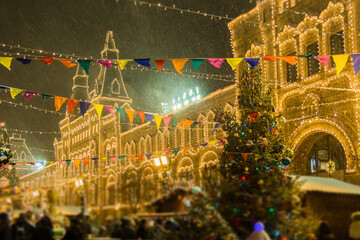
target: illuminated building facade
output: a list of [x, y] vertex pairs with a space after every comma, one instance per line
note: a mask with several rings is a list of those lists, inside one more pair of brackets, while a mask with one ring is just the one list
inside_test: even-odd
[[328, 68], [311, 56], [359, 53], [360, 44], [359, 40], [360, 18], [360, 1], [322, 1], [300, 0], [265, 0], [259, 2], [256, 7], [247, 13], [241, 15], [228, 24], [232, 37], [232, 44], [235, 57], [262, 57], [266, 55], [281, 56], [298, 56], [296, 65], [292, 65], [280, 60], [275, 61], [259, 60], [264, 83], [276, 90], [273, 100], [278, 113], [283, 115], [286, 120], [284, 130], [289, 146], [296, 152], [292, 162], [293, 171], [298, 174], [313, 174], [327, 176], [326, 167], [329, 160], [335, 162], [336, 170], [331, 176], [360, 184], [359, 175], [360, 140], [359, 105], [359, 75], [355, 76], [350, 59], [342, 72], [337, 76], [336, 67], [332, 58]]

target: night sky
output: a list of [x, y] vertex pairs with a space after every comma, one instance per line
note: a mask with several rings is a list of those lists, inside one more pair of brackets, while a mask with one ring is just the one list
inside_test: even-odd
[[[0, 29], [1, 34], [0, 43], [48, 51], [98, 59], [103, 48], [107, 31], [112, 30], [121, 59], [150, 58], [154, 59], [167, 58], [208, 58], [233, 57], [230, 42], [230, 33], [227, 26], [228, 20], [221, 20], [188, 13], [144, 5], [127, 0], [79, 0], [75, 1], [55, 0], [34, 0], [30, 1], [18, 0], [7, 1], [1, 0], [0, 5], [1, 20]], [[133, 100], [133, 108], [137, 110], [161, 114], [160, 103], [168, 101], [189, 89], [198, 86], [205, 95], [217, 89], [222, 88], [232, 83], [224, 81], [192, 78], [178, 74], [160, 73], [149, 71], [131, 70], [127, 68], [121, 72], [129, 95]], [[49, 66], [40, 61], [34, 61], [30, 64], [24, 65], [13, 59], [12, 72], [0, 65], [0, 84], [12, 87], [65, 97], [71, 97], [72, 79], [75, 74], [76, 67], [68, 69], [58, 61]], [[33, 131], [59, 131], [59, 121], [64, 117], [57, 114], [49, 113], [18, 107], [2, 102], [0, 106], [2, 113], [0, 121], [5, 121], [9, 129], [15, 129]], [[173, 1], [165, 0], [157, 1], [149, 0], [148, 2], [170, 6], [174, 4], [179, 8], [199, 11], [223, 16], [236, 17], [254, 7], [255, 3], [248, 0], [181, 0]], [[22, 134], [30, 148], [53, 150], [54, 136], [59, 139], [59, 135], [27, 134]], [[20, 95], [12, 102], [55, 111], [53, 98], [46, 101], [37, 96], [27, 101]], [[204, 62], [194, 73], [235, 74], [226, 63], [220, 70]], [[99, 64], [90, 65], [89, 84], [91, 90], [94, 80], [98, 76]], [[54, 160], [53, 154], [40, 151], [33, 150], [34, 157], [38, 160]], [[0, 91], [0, 100], [10, 100], [9, 92]], [[3, 52], [13, 52], [17, 50], [0, 46], [0, 56], [4, 56]], [[171, 61], [164, 63], [163, 69], [174, 71]], [[189, 61], [183, 71], [193, 71]], [[59, 112], [66, 113], [64, 105]], [[153, 68], [157, 68], [154, 62], [151, 62]]]

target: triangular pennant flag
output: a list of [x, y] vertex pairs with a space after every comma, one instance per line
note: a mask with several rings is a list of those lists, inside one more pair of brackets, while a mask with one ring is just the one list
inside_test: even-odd
[[189, 59], [171, 59], [172, 62], [176, 70], [179, 74], [181, 74], [181, 70], [183, 69], [185, 65], [188, 60]]
[[152, 60], [155, 61], [155, 62], [157, 65], [160, 72], [162, 69], [162, 67], [165, 61], [169, 59], [155, 59], [157, 60]]
[[147, 158], [147, 160], [150, 160], [153, 153], [145, 153], [145, 154]]
[[107, 68], [110, 68], [112, 64], [112, 60], [98, 60], [96, 61]]
[[176, 128], [179, 122], [179, 119], [177, 118], [172, 118], [172, 127], [175, 128]]
[[85, 74], [89, 74], [89, 68], [91, 61], [92, 60], [77, 60], [77, 61], [79, 64], [82, 69], [83, 67], [83, 70], [87, 73]]
[[24, 64], [30, 64], [32, 60], [32, 59], [18, 58], [15, 59], [17, 60]]
[[66, 100], [67, 100], [67, 98], [55, 96], [55, 105], [56, 111], [58, 111]]
[[46, 100], [54, 96], [51, 95], [45, 94], [40, 94], [42, 98], [42, 99]]
[[77, 160], [73, 160], [76, 168], [78, 168], [80, 164], [81, 159], [80, 161], [80, 159], [75, 159]]
[[329, 65], [330, 60], [330, 56], [314, 56], [314, 58], [320, 61], [320, 63], [328, 67]]
[[125, 120], [125, 109], [121, 108], [117, 108], [115, 109], [119, 112], [122, 119]]
[[60, 62], [68, 68], [70, 68], [76, 66], [76, 62], [75, 64], [74, 61], [71, 59], [55, 59]]
[[103, 160], [108, 160], [108, 157], [106, 156], [101, 158]]
[[19, 93], [23, 92], [23, 90], [14, 88], [10, 88], [10, 93], [12, 98], [15, 99], [15, 95], [16, 97]]
[[216, 123], [213, 130], [213, 135], [216, 130], [221, 124], [220, 123]]
[[183, 124], [188, 120], [184, 119], [180, 119], [178, 124], [177, 127], [179, 130], [181, 128]]
[[341, 55], [332, 55], [333, 58], [337, 69], [337, 76], [342, 71], [346, 64], [348, 60], [349, 55], [348, 54], [345, 54]]
[[142, 121], [142, 124], [144, 124], [145, 117], [145, 113], [140, 111], [136, 111], [139, 115]]
[[360, 67], [360, 54], [351, 54], [352, 59], [353, 63], [353, 67], [355, 75], [357, 75], [358, 71], [359, 73]]
[[222, 64], [225, 60], [224, 58], [210, 58], [209, 57], [208, 62], [214, 66], [214, 67], [219, 68], [220, 68]]
[[35, 92], [30, 91], [26, 91], [25, 90], [24, 95], [25, 100], [27, 100], [36, 95], [38, 94]]
[[136, 155], [134, 154], [130, 154], [132, 155], [127, 155], [127, 157], [131, 159], [133, 162], [135, 159]]
[[108, 106], [104, 105], [105, 110], [108, 111], [111, 115], [115, 115], [113, 113], [113, 107], [112, 106]]
[[149, 62], [150, 62], [150, 58], [146, 58], [148, 59], [134, 59], [135, 62], [139, 64], [150, 68], [151, 66]]
[[202, 146], [207, 146], [208, 144], [208, 142], [200, 144]]
[[245, 162], [247, 159], [248, 153], [241, 153], [241, 155]]
[[304, 55], [297, 55], [297, 57], [301, 57], [306, 58], [314, 57], [314, 54], [306, 54]]
[[122, 165], [124, 165], [125, 161], [126, 155], [119, 155], [118, 157], [120, 160]]
[[226, 58], [227, 61], [230, 66], [231, 66], [232, 70], [235, 70], [236, 66], [244, 59], [242, 58]]
[[280, 58], [280, 59], [292, 65], [295, 65], [296, 63], [296, 56], [282, 56], [278, 58]]
[[51, 65], [53, 63], [54, 57], [40, 57], [36, 59], [43, 61], [46, 65]]
[[75, 108], [76, 106], [79, 102], [78, 100], [72, 99], [68, 99], [67, 101], [68, 113], [70, 116], [71, 114]]
[[188, 153], [189, 149], [189, 147], [183, 147], [182, 150], [186, 153]]
[[144, 154], [138, 154], [136, 155], [140, 162], [144, 161], [143, 160]]
[[124, 69], [126, 65], [129, 60], [117, 60], [117, 62], [121, 70], [123, 70]]
[[206, 60], [204, 59], [191, 59], [193, 66], [194, 71]]
[[80, 110], [83, 117], [84, 115], [87, 111], [88, 109], [91, 104], [90, 102], [82, 102], [81, 100], [80, 105]]
[[100, 158], [93, 158], [91, 159], [95, 161], [95, 164], [97, 164], [99, 159]]
[[25, 165], [25, 163], [24, 163], [18, 163], [16, 164]]
[[168, 131], [168, 127], [171, 120], [171, 117], [163, 117], [163, 119], [165, 126], [165, 131]]
[[184, 129], [186, 129], [193, 124], [194, 121], [190, 120], [188, 120], [185, 122]]
[[165, 156], [169, 155], [169, 153], [173, 150], [170, 149], [168, 149], [164, 151], [164, 155], [167, 155]]
[[0, 84], [0, 89], [8, 89], [10, 87], [2, 86]]
[[112, 156], [111, 159], [113, 163], [115, 163], [117, 159], [117, 156]]
[[101, 116], [104, 105], [92, 103], [99, 117], [100, 120]]
[[83, 165], [85, 166], [89, 163], [90, 159], [88, 158], [84, 159], [83, 160]]
[[262, 58], [265, 60], [272, 61], [276, 61], [277, 59], [277, 58], [271, 55], [266, 55]]
[[209, 146], [214, 146], [217, 142], [217, 140], [216, 140], [209, 142]]
[[180, 150], [180, 148], [176, 148], [172, 149], [172, 150], [175, 155], [175, 157]]
[[134, 123], [133, 122], [134, 115], [135, 111], [131, 110], [125, 109], [125, 111], [127, 114], [129, 118], [130, 124]]
[[71, 161], [71, 160], [65, 160], [66, 163], [69, 168]]
[[157, 115], [153, 115], [155, 123], [157, 127], [158, 130], [159, 128], [161, 123], [162, 117], [163, 116]]
[[191, 129], [192, 129], [197, 125], [201, 123], [202, 122], [198, 122], [197, 121], [193, 122], [193, 124], [191, 125]]
[[252, 68], [256, 68], [259, 64], [259, 58], [244, 58], [245, 61], [249, 63]]
[[145, 115], [150, 122], [152, 126], [153, 124], [153, 114], [149, 114], [145, 113]]

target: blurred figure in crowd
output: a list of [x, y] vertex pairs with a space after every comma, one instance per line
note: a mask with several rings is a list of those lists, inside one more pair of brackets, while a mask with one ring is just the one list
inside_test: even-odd
[[63, 240], [81, 240], [82, 238], [82, 230], [81, 232], [82, 227], [80, 222], [79, 222], [78, 218], [72, 218], [70, 221], [70, 227], [66, 230], [66, 234], [65, 235], [62, 239]]
[[349, 233], [350, 238], [356, 240], [360, 240], [360, 212], [354, 212], [351, 216], [352, 223], [350, 224]]
[[159, 218], [155, 221], [155, 224], [152, 230], [152, 235], [154, 240], [162, 240], [164, 237], [166, 233], [166, 229], [165, 229], [162, 224], [162, 220], [163, 219]]
[[115, 238], [128, 239], [137, 239], [137, 235], [135, 230], [133, 226], [131, 224], [131, 219], [128, 217], [122, 217], [121, 220], [122, 221], [121, 225], [116, 228], [111, 236], [111, 237]]
[[34, 239], [39, 240], [53, 240], [53, 226], [51, 220], [48, 216], [43, 216], [36, 224], [35, 230], [34, 233]]
[[142, 219], [140, 222], [137, 232], [137, 236], [142, 239], [151, 239], [151, 230], [150, 230], [148, 221], [146, 219]]
[[316, 235], [318, 240], [334, 240], [335, 238], [333, 234], [331, 232], [330, 227], [327, 222], [322, 222], [319, 227]]
[[15, 240], [29, 240], [33, 238], [34, 232], [35, 229], [33, 225], [29, 224], [26, 220], [26, 216], [25, 213], [21, 213], [19, 216], [19, 217], [12, 226], [12, 239]]
[[8, 214], [6, 213], [1, 213], [0, 216], [0, 240], [10, 240], [12, 239], [12, 235], [11, 228], [10, 229]]

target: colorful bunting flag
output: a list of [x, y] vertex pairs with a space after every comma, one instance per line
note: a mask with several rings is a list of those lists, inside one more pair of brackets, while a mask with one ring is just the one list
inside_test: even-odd
[[277, 58], [271, 55], [266, 55], [262, 58], [265, 60], [272, 61], [276, 61], [277, 59]]
[[163, 119], [165, 126], [165, 130], [163, 131], [168, 131], [168, 127], [171, 120], [171, 117], [163, 117]]
[[176, 156], [180, 150], [180, 148], [174, 148], [176, 149], [172, 149], [172, 150], [175, 155]]
[[129, 118], [130, 124], [133, 124], [133, 120], [135, 111], [131, 110], [125, 109], [125, 111], [127, 114]]
[[83, 117], [84, 115], [87, 111], [88, 109], [91, 104], [90, 102], [82, 102], [81, 100], [80, 105], [80, 110]]
[[177, 127], [179, 130], [181, 128], [183, 124], [188, 120], [184, 119], [180, 119], [178, 124]]
[[65, 160], [66, 163], [68, 167], [70, 166], [71, 162], [71, 160]]
[[145, 113], [145, 115], [150, 122], [152, 126], [153, 124], [153, 116], [154, 115], [150, 114]]
[[55, 59], [60, 62], [68, 68], [69, 68], [73, 67], [77, 65], [78, 64], [74, 63], [72, 59]]
[[121, 108], [117, 108], [115, 109], [119, 112], [122, 119], [125, 120], [125, 109]]
[[36, 95], [38, 94], [35, 92], [30, 91], [26, 91], [25, 90], [24, 95], [25, 100], [27, 100]]
[[125, 161], [126, 155], [119, 155], [118, 157], [120, 160], [122, 165], [124, 165]]
[[78, 64], [79, 62], [80, 68], [81, 66], [86, 73], [87, 74], [89, 74], [89, 68], [91, 61], [92, 60], [77, 60]]
[[158, 115], [153, 115], [154, 119], [156, 125], [158, 130], [159, 130], [160, 124], [161, 124], [162, 116]]
[[112, 156], [111, 159], [113, 163], [115, 163], [117, 159], [117, 156]]
[[52, 95], [44, 94], [40, 94], [42, 98], [42, 99], [47, 100], [52, 97], [54, 97]]
[[145, 154], [147, 158], [147, 160], [150, 160], [153, 153], [145, 153]]
[[360, 54], [351, 54], [352, 59], [353, 63], [354, 74], [357, 75], [358, 71], [359, 73], [360, 67]]
[[213, 135], [216, 130], [221, 124], [220, 123], [216, 123], [213, 130]]
[[100, 120], [101, 116], [104, 105], [92, 103], [99, 117]]
[[232, 70], [236, 70], [235, 69], [239, 63], [244, 59], [242, 58], [226, 58], [227, 61], [230, 66], [231, 66]]
[[91, 159], [95, 161], [95, 164], [97, 164], [99, 159], [100, 158], [93, 158]]
[[340, 74], [344, 67], [345, 67], [348, 60], [349, 55], [348, 54], [344, 54], [342, 55], [332, 55], [333, 58], [337, 69], [337, 75]]
[[188, 60], [189, 59], [171, 59], [172, 62], [176, 70], [179, 74], [181, 74], [181, 70], [183, 69], [185, 65]]
[[155, 61], [155, 62], [157, 65], [160, 72], [162, 69], [162, 67], [165, 61], [169, 59], [155, 59], [157, 60], [152, 60]]
[[125, 67], [128, 61], [131, 61], [129, 60], [116, 60], [118, 64], [119, 65], [121, 70], [123, 70]]
[[256, 68], [259, 64], [259, 58], [244, 58], [245, 61], [249, 63], [252, 68]]
[[132, 155], [128, 155], [126, 156], [132, 160], [130, 161], [134, 161], [136, 156], [135, 154], [130, 154]]
[[40, 57], [36, 59], [43, 61], [41, 62], [43, 62], [47, 65], [51, 65], [53, 63], [54, 57]]
[[188, 120], [187, 120], [184, 125], [184, 129], [186, 129], [194, 123], [194, 121]]
[[164, 155], [168, 156], [169, 154], [172, 150], [170, 149], [168, 149], [164, 151]]
[[68, 114], [71, 115], [71, 114], [75, 108], [76, 106], [79, 102], [78, 100], [72, 99], [67, 99]]
[[85, 166], [89, 163], [90, 159], [88, 158], [84, 159], [83, 160], [83, 165]]
[[202, 146], [207, 146], [208, 144], [208, 142], [200, 144]]
[[209, 58], [208, 61], [210, 64], [217, 68], [220, 68], [222, 64], [225, 60], [224, 58]]
[[194, 71], [206, 60], [204, 59], [191, 59], [193, 66]]
[[307, 58], [314, 57], [314, 54], [306, 54], [304, 55], [299, 55], [296, 57], [300, 57]]
[[55, 97], [55, 105], [56, 111], [58, 111], [66, 100], [67, 100], [67, 98], [56, 96]]
[[241, 155], [245, 162], [247, 159], [248, 153], [241, 153]]
[[329, 66], [330, 58], [330, 56], [315, 56], [314, 58], [320, 61], [320, 63], [326, 66], [327, 67]]
[[76, 168], [78, 168], [80, 164], [81, 160], [77, 159], [75, 160], [73, 160]]
[[113, 111], [113, 107], [112, 106], [108, 106], [104, 105], [104, 109], [109, 112], [112, 116], [114, 116]]
[[283, 56], [278, 58], [280, 58], [280, 59], [292, 65], [296, 64], [296, 56]]
[[142, 122], [143, 125], [144, 123], [145, 117], [145, 113], [140, 111], [136, 111], [139, 115]]
[[217, 140], [216, 140], [209, 142], [209, 146], [214, 146], [217, 142]]
[[143, 160], [144, 154], [138, 154], [136, 155], [140, 162], [144, 161]]
[[32, 59], [18, 58], [15, 59], [19, 61], [23, 64], [30, 64], [32, 60]]
[[110, 68], [112, 65], [112, 60], [98, 60], [97, 62], [106, 67], [106, 68]]
[[149, 67], [150, 69], [151, 66], [149, 62], [150, 62], [150, 58], [146, 58], [148, 59], [134, 59], [135, 62], [146, 67]]
[[14, 88], [10, 88], [10, 94], [13, 99], [15, 99], [15, 95], [16, 97], [19, 93], [23, 92], [23, 90]]
[[182, 150], [186, 153], [188, 153], [189, 149], [189, 147], [183, 147]]

